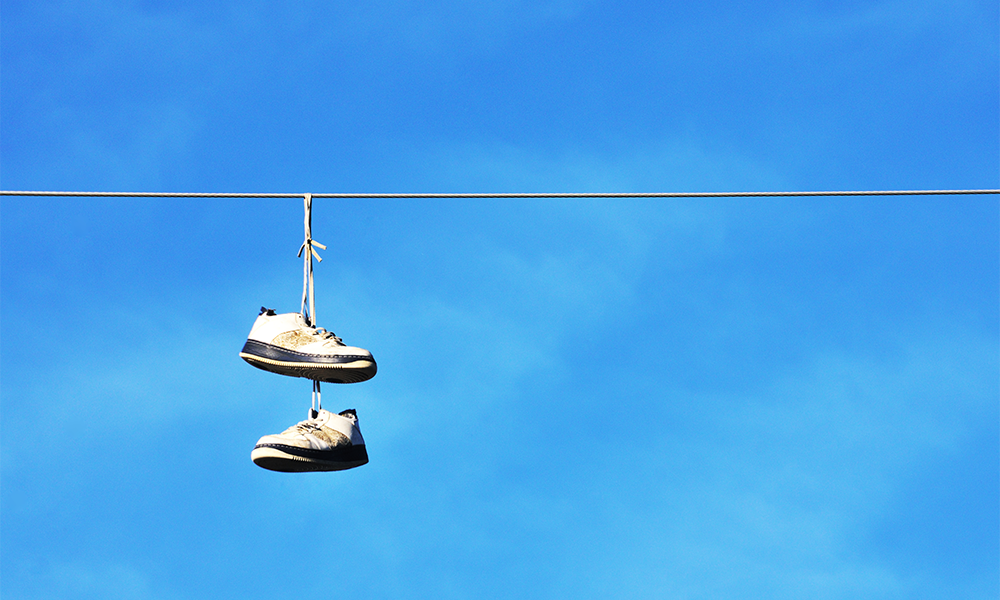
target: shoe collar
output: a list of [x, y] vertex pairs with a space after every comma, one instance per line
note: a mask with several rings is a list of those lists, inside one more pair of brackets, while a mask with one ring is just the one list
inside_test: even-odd
[[364, 441], [357, 423], [356, 411], [352, 409], [345, 410], [340, 414], [333, 413], [324, 409], [315, 410], [310, 408], [308, 415], [310, 420], [314, 421], [321, 426], [333, 429], [343, 434], [349, 438], [354, 445], [363, 445]]

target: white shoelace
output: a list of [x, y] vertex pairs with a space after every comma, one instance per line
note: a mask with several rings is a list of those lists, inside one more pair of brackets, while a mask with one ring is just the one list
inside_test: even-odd
[[321, 401], [320, 381], [316, 380], [313, 380], [312, 403], [312, 411], [311, 415], [319, 412], [317, 411], [322, 410]]
[[295, 425], [292, 429], [298, 432], [305, 433], [309, 433], [314, 431], [318, 431], [322, 429], [320, 425], [311, 419], [299, 423]]
[[304, 256], [304, 278], [302, 304], [301, 311], [307, 323], [313, 325], [316, 321], [314, 290], [313, 267], [312, 259], [323, 262], [315, 247], [326, 250], [326, 246], [316, 241], [311, 238], [311, 216], [312, 194], [304, 194], [305, 220], [305, 239], [298, 252], [298, 256]]
[[320, 337], [324, 342], [323, 346], [328, 346], [332, 344], [341, 346], [345, 345], [341, 339], [333, 333], [328, 331], [323, 328], [313, 328], [312, 335]]

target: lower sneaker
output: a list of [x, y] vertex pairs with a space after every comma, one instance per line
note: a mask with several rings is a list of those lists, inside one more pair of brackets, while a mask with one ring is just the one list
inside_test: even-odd
[[340, 338], [324, 329], [309, 326], [301, 313], [276, 314], [272, 309], [262, 309], [239, 356], [255, 367], [275, 373], [329, 383], [355, 383], [371, 379], [377, 373], [377, 365], [371, 353], [363, 348], [346, 346]]
[[318, 410], [310, 409], [309, 418], [289, 428], [280, 434], [268, 435], [260, 438], [251, 454], [253, 462], [263, 468], [274, 471], [285, 472], [336, 471], [353, 468], [366, 464], [368, 460], [365, 444], [358, 426], [356, 411], [352, 408], [336, 414], [322, 409]]

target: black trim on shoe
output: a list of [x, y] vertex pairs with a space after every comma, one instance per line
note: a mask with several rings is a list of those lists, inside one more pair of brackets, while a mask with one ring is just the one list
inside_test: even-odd
[[301, 363], [305, 366], [312, 364], [342, 364], [354, 362], [360, 360], [375, 362], [372, 357], [365, 355], [338, 355], [328, 356], [305, 353], [290, 350], [255, 340], [248, 339], [243, 348], [242, 352], [260, 357], [284, 362]]
[[339, 446], [326, 450], [320, 450], [304, 448], [284, 444], [266, 443], [256, 445], [255, 448], [273, 448], [290, 455], [321, 462], [336, 463], [352, 463], [361, 460], [367, 461], [367, 454], [365, 445], [357, 445]]
[[365, 381], [374, 377], [377, 372], [377, 366], [371, 355], [357, 356], [352, 355], [330, 356], [313, 355], [285, 349], [254, 340], [248, 339], [240, 355], [246, 362], [259, 369], [288, 376], [305, 378], [330, 383], [355, 383]]
[[268, 456], [255, 458], [253, 462], [260, 467], [272, 471], [290, 473], [343, 471], [361, 466], [368, 463], [367, 459], [363, 461], [351, 463], [343, 463], [333, 464], [321, 463], [288, 457]]
[[265, 448], [272, 449], [282, 454], [278, 456], [271, 455], [254, 457], [253, 462], [263, 468], [274, 471], [285, 472], [332, 471], [351, 469], [366, 464], [369, 460], [365, 445], [338, 446], [327, 450], [315, 450], [282, 444], [270, 443], [256, 445], [254, 450]]

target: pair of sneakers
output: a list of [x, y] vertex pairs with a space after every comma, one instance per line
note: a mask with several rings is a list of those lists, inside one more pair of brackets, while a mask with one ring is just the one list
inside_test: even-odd
[[[316, 382], [355, 383], [369, 380], [377, 373], [377, 365], [370, 352], [361, 348], [346, 346], [339, 337], [321, 328], [313, 327], [301, 313], [276, 314], [273, 310], [263, 307], [239, 356], [257, 368], [287, 376], [308, 378]], [[366, 464], [368, 458], [355, 409], [350, 409], [337, 414], [325, 410], [311, 408], [307, 419], [278, 434], [263, 436], [250, 454], [254, 463], [266, 469], [284, 472], [331, 471], [348, 469]]]

